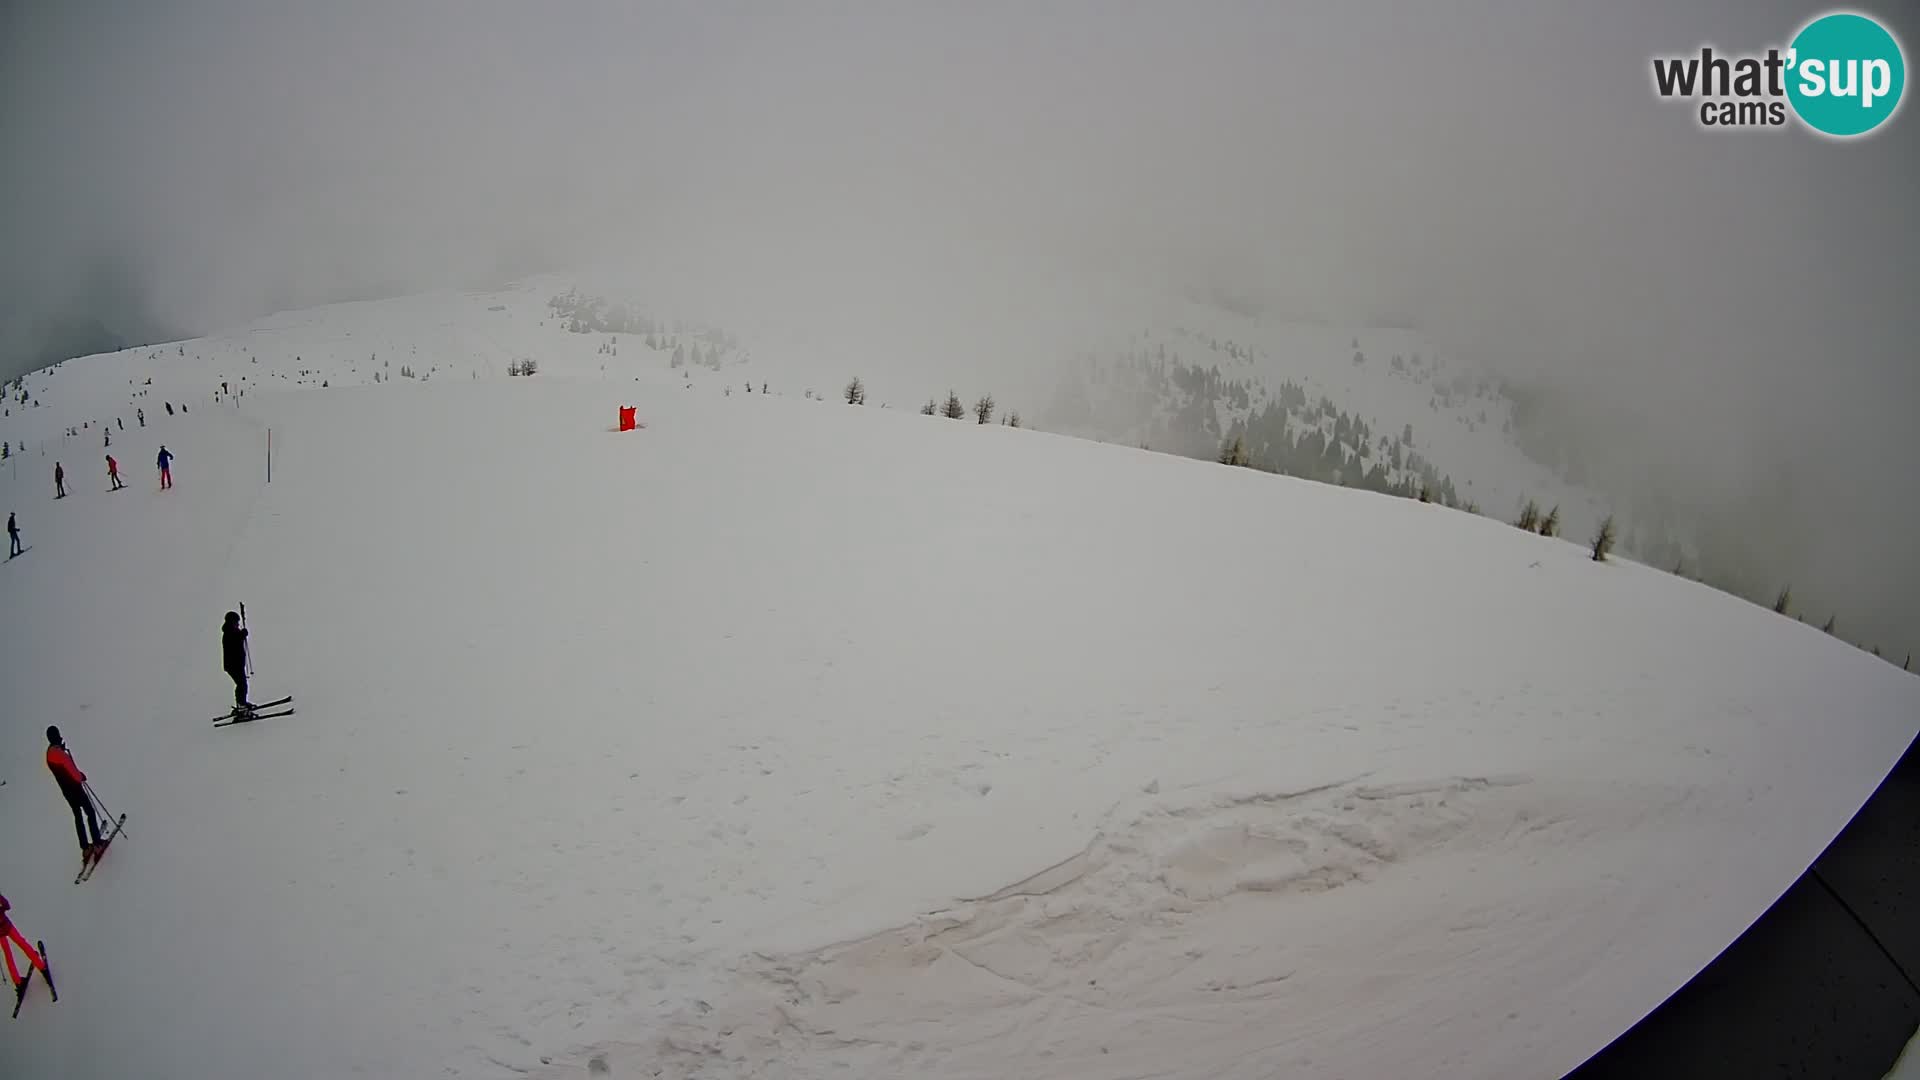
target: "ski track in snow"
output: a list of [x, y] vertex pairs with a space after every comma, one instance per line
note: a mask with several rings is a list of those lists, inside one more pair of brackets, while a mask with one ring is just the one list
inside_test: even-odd
[[[535, 312], [447, 296], [278, 316], [178, 369], [123, 355], [63, 366], [27, 435], [64, 459], [76, 496], [55, 504], [38, 449], [0, 472], [32, 551], [0, 572], [0, 601], [22, 621], [1, 660], [1, 882], [21, 926], [58, 956], [61, 1003], [30, 999], [0, 1054], [7, 1076], [885, 1076], [966, 1077], [1543, 1076], [1571, 1067], [1659, 1002], [1751, 923], [1844, 825], [1920, 727], [1920, 681], [1815, 630], [1693, 583], [1441, 508], [1038, 433], [718, 390], [705, 377], [474, 379], [457, 364], [541, 351], [543, 369], [591, 371], [599, 336], [533, 331]], [[62, 439], [61, 395], [93, 393], [109, 417], [142, 369], [194, 380], [289, 370], [296, 349], [335, 386], [167, 417], [145, 398], [150, 429], [115, 439], [130, 492], [95, 491], [96, 442]], [[40, 762], [44, 724], [56, 722], [129, 833], [80, 887], [70, 822]], [[214, 731], [206, 721], [230, 693], [218, 666], [218, 616], [244, 599], [252, 622], [259, 695], [298, 694], [298, 716]], [[429, 371], [403, 334], [442, 325], [453, 342], [432, 382], [341, 388], [372, 350]], [[179, 455], [174, 492], [151, 490], [150, 449], [162, 439]], [[648, 429], [611, 434], [615, 405], [638, 403]], [[266, 426], [274, 429], [274, 481], [263, 484]]]
[[[1552, 1073], [1570, 1062], [1547, 1062], [1513, 1030], [1580, 1007], [1579, 995], [1556, 987], [1494, 1015], [1458, 992], [1457, 972], [1475, 965], [1522, 967], [1544, 939], [1565, 953], [1600, 948], [1619, 926], [1588, 927], [1605, 906], [1583, 903], [1579, 893], [1625, 890], [1631, 862], [1554, 853], [1644, 815], [1671, 815], [1694, 798], [1672, 788], [1628, 793], [1575, 782], [1544, 789], [1523, 775], [1377, 785], [1351, 781], [1293, 793], [1142, 796], [1122, 801], [1084, 851], [991, 895], [860, 939], [790, 954], [753, 956], [737, 968], [725, 997], [685, 1007], [652, 1042], [606, 1046], [592, 1055], [617, 1076], [699, 1077], [844, 1075], [986, 1077], [1037, 1071], [1079, 1077], [1272, 1075], [1277, 1067], [1314, 1075], [1510, 1075]], [[1565, 902], [1552, 911], [1528, 912], [1502, 887], [1500, 863], [1549, 861]], [[1384, 1039], [1369, 998], [1389, 984], [1403, 1001], [1391, 1022], [1401, 1031], [1445, 1032], [1445, 1041]], [[1495, 1053], [1445, 1053], [1446, 1045], [1492, 1041]], [[1446, 890], [1425, 888], [1448, 871], [1462, 875]], [[575, 1076], [572, 1065], [535, 1075]]]

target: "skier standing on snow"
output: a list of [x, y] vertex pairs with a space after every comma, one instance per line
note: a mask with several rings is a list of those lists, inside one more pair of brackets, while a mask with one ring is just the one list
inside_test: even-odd
[[125, 486], [120, 478], [116, 461], [111, 454], [105, 456], [111, 484], [110, 490], [118, 490]]
[[14, 513], [10, 511], [7, 523], [7, 530], [10, 542], [10, 550], [9, 559], [24, 553], [20, 538], [20, 533]]
[[91, 800], [84, 787], [86, 775], [79, 770], [70, 752], [65, 746], [58, 727], [50, 725], [46, 732], [49, 745], [46, 755], [46, 762], [72, 812], [84, 863], [104, 850], [99, 823]]
[[170, 466], [173, 456], [163, 444], [157, 456], [157, 463], [160, 473], [161, 487], [163, 491], [172, 488]]
[[144, 413], [144, 409], [137, 409], [136, 412], [137, 420], [140, 427], [144, 428], [145, 424]]
[[247, 641], [248, 631], [241, 626], [239, 612], [229, 611], [225, 616], [222, 633], [223, 668], [235, 683], [235, 714], [252, 711], [254, 707], [247, 699], [248, 684], [246, 675]]
[[66, 492], [64, 486], [64, 470], [63, 466], [60, 462], [56, 461], [56, 466], [54, 472], [54, 476], [56, 483], [56, 498], [62, 498], [66, 497]]
[[16, 967], [10, 943], [18, 945], [31, 966], [39, 969], [44, 977], [48, 975], [45, 961], [31, 946], [12, 923], [8, 914], [11, 905], [4, 896], [0, 894], [0, 953], [4, 953], [5, 965], [12, 984], [18, 994], [25, 980], [19, 973]]

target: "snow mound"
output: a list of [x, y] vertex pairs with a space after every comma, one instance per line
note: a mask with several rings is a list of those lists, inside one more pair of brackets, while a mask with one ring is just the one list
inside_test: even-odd
[[[701, 1078], [846, 1075], [986, 1078], [1032, 1070], [1084, 1080], [1131, 1077], [1374, 1076], [1554, 1075], [1578, 1063], [1565, 1030], [1528, 1030], [1578, 1017], [1592, 985], [1531, 985], [1496, 1011], [1477, 1003], [1456, 976], [1556, 965], [1533, 950], [1546, 945], [1565, 957], [1608, 952], [1622, 928], [1612, 912], [1635, 867], [1618, 852], [1581, 842], [1623, 833], [1648, 815], [1682, 821], [1694, 797], [1685, 790], [1503, 775], [1376, 784], [1350, 780], [1287, 793], [1199, 791], [1124, 799], [1082, 851], [991, 894], [865, 937], [793, 953], [757, 954], [736, 968], [719, 996], [680, 1009], [651, 1041], [601, 1046], [591, 1058], [611, 1075]], [[1550, 906], [1511, 893], [1501, 867], [1525, 863], [1534, 881], [1556, 881]], [[535, 1075], [556, 1079], [577, 1073], [554, 1068]]]

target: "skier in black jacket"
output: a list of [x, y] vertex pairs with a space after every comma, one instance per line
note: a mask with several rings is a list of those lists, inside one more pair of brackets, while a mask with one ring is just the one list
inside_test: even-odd
[[235, 683], [235, 713], [254, 710], [254, 706], [247, 699], [248, 684], [246, 674], [246, 643], [248, 631], [240, 625], [239, 612], [230, 611], [226, 613], [222, 633], [223, 668]]

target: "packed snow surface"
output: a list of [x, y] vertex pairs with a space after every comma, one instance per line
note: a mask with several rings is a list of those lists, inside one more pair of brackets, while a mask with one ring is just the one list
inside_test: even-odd
[[1920, 1080], [1920, 1033], [1916, 1033], [1915, 1037], [1910, 1041], [1891, 1071], [1884, 1080]]
[[[1267, 1077], [1558, 1076], [1630, 1026], [1734, 939], [1797, 877], [1866, 799], [1920, 727], [1920, 680], [1807, 626], [1702, 586], [1459, 511], [1066, 437], [654, 378], [478, 377], [272, 392], [214, 406], [196, 382], [191, 412], [114, 434], [129, 490], [108, 493], [98, 438], [44, 434], [0, 468], [0, 488], [31, 549], [0, 569], [10, 645], [1, 657], [0, 884], [25, 935], [48, 942], [62, 1000], [32, 990], [0, 1049], [0, 1074], [23, 1077]], [[40, 758], [52, 722], [128, 832], [83, 885], [68, 813]], [[247, 603], [259, 700], [295, 692], [297, 715], [215, 730], [231, 689], [219, 666], [219, 617]], [[60, 395], [83, 393], [96, 363], [101, 417], [127, 412], [128, 372], [93, 357], [61, 370]], [[151, 458], [162, 440], [177, 454], [172, 492], [158, 492]], [[638, 405], [644, 430], [612, 431], [620, 404]], [[55, 456], [74, 494], [52, 500]]]

